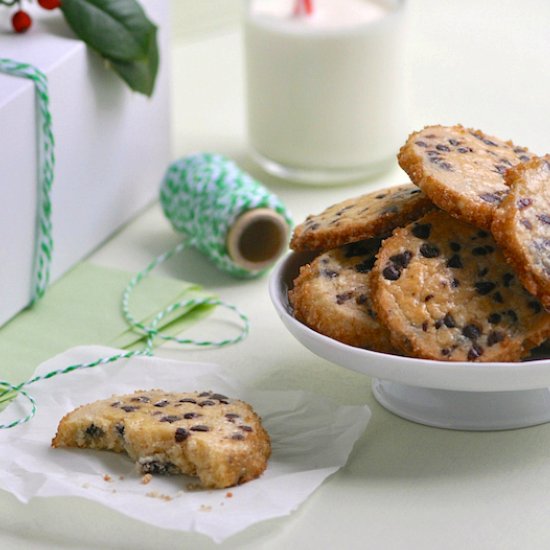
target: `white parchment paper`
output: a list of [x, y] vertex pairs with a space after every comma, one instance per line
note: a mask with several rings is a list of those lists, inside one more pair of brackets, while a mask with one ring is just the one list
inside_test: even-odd
[[[259, 391], [245, 388], [233, 383], [230, 371], [217, 365], [138, 357], [41, 381], [27, 387], [39, 407], [36, 417], [28, 423], [9, 430], [0, 430], [0, 488], [10, 492], [24, 503], [34, 497], [78, 496], [98, 502], [125, 515], [162, 528], [203, 533], [218, 542], [260, 521], [290, 514], [330, 475], [345, 464], [354, 444], [366, 428], [371, 414], [367, 406], [340, 406], [322, 397], [298, 391]], [[194, 479], [184, 476], [156, 476], [145, 486], [127, 455], [84, 449], [52, 449], [49, 444], [63, 415], [80, 405], [111, 396], [159, 387], [168, 391], [212, 390], [249, 402], [261, 416], [272, 441], [272, 453], [267, 470], [259, 479], [226, 490], [189, 490], [188, 485]], [[36, 371], [41, 373], [115, 354], [118, 350], [97, 346], [73, 348], [43, 363]], [[0, 416], [0, 424], [24, 415], [25, 400], [20, 396]]]

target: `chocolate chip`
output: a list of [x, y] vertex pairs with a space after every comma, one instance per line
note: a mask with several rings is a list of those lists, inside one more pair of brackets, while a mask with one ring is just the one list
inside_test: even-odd
[[453, 171], [453, 169], [452, 165], [448, 162], [442, 162], [437, 165], [442, 169], [448, 171]]
[[120, 406], [121, 402], [120, 401], [116, 401], [110, 404], [112, 405], [109, 406], [117, 408]]
[[355, 301], [357, 305], [364, 305], [367, 301], [368, 298], [366, 294], [361, 294], [356, 297]]
[[531, 205], [532, 203], [532, 199], [528, 198], [521, 198], [517, 200], [516, 205], [519, 210], [521, 210]]
[[140, 407], [137, 406], [125, 405], [121, 407], [120, 408], [126, 412], [133, 412], [139, 409]]
[[181, 418], [179, 416], [173, 415], [166, 415], [168, 416], [164, 416], [158, 420], [161, 422], [163, 422], [172, 423], [177, 421]]
[[486, 231], [482, 230], [478, 230], [477, 232], [477, 236], [481, 238], [487, 238], [489, 235], [490, 234]]
[[153, 404], [155, 405], [153, 406], [161, 408], [166, 406], [170, 403], [169, 402], [168, 400], [161, 400]]
[[215, 393], [211, 395], [212, 400], [213, 399], [220, 400], [228, 400], [230, 399], [226, 396], [222, 394], [216, 393]]
[[499, 203], [502, 199], [498, 196], [496, 194], [490, 193], [484, 193], [479, 195], [480, 198], [486, 202], [491, 203]]
[[509, 288], [515, 276], [511, 273], [505, 273], [502, 278], [504, 287]]
[[528, 307], [529, 307], [533, 310], [535, 314], [540, 313], [540, 312], [542, 309], [542, 308], [541, 304], [537, 301], [529, 301], [528, 303]]
[[481, 256], [489, 254], [494, 252], [494, 247], [493, 247], [489, 245], [485, 245], [485, 246], [476, 247], [472, 249], [472, 254], [475, 256]]
[[429, 322], [425, 321], [423, 322], [421, 327], [424, 332], [426, 332], [428, 328], [428, 323]]
[[201, 415], [193, 412], [188, 412], [190, 413], [185, 413], [183, 416], [183, 418], [188, 420], [189, 419], [193, 419], [203, 415]]
[[451, 287], [456, 288], [459, 286], [460, 286], [460, 281], [458, 279], [454, 278], [451, 281]]
[[443, 325], [443, 320], [441, 319], [437, 319], [439, 320], [435, 321], [434, 326], [437, 330], [441, 328]]
[[423, 243], [425, 244], [422, 244], [419, 250], [422, 256], [426, 258], [434, 258], [439, 256], [440, 255], [440, 251], [438, 247], [432, 244], [428, 243]]
[[461, 246], [459, 243], [455, 242], [450, 242], [449, 245], [452, 251], [457, 252], [461, 250]]
[[449, 152], [450, 150], [450, 148], [446, 145], [442, 144], [438, 144], [437, 143], [436, 148], [438, 151]]
[[497, 313], [492, 313], [494, 314], [490, 314], [488, 318], [488, 322], [491, 324], [496, 324], [500, 323], [501, 319], [501, 315]]
[[520, 155], [519, 158], [522, 162], [526, 162], [526, 161], [530, 160], [530, 156], [526, 155]]
[[240, 429], [246, 432], [252, 432], [253, 430], [254, 429], [250, 426], [246, 425], [241, 425], [243, 426], [239, 426]]
[[139, 397], [135, 397], [131, 398], [131, 401], [134, 402], [139, 402], [146, 403], [150, 402], [150, 398], [146, 396], [137, 396]]
[[425, 239], [429, 238], [431, 230], [431, 224], [415, 224], [412, 229], [412, 232], [414, 236], [421, 239]]
[[492, 282], [488, 281], [480, 281], [475, 283], [475, 287], [478, 294], [483, 295], [489, 294], [490, 292], [496, 288], [496, 284]]
[[521, 220], [520, 218], [520, 223], [525, 227], [530, 230], [532, 229], [532, 225], [530, 221], [528, 219], [522, 218]]
[[447, 141], [453, 146], [457, 146], [461, 143], [458, 140], [451, 138]]
[[359, 273], [367, 273], [373, 269], [376, 260], [376, 256], [371, 256], [373, 257], [367, 258], [362, 262], [354, 266], [355, 270]]
[[339, 273], [336, 271], [328, 269], [324, 270], [321, 271], [321, 272], [325, 277], [329, 278], [333, 278], [338, 277]]
[[191, 431], [202, 432], [207, 432], [211, 429], [208, 426], [204, 425], [195, 425], [190, 428]]
[[481, 138], [482, 142], [489, 146], [497, 147], [498, 145], [494, 142], [486, 138]]
[[506, 166], [502, 165], [494, 165], [495, 170], [492, 171], [502, 175], [506, 172], [507, 168]]
[[479, 358], [483, 353], [483, 348], [477, 344], [474, 343], [469, 351], [467, 356], [468, 360], [473, 360]]
[[434, 298], [434, 295], [432, 294], [428, 294], [424, 299], [425, 302], [427, 302]]
[[406, 268], [409, 264], [413, 256], [413, 252], [407, 250], [399, 254], [394, 255], [389, 258], [392, 263], [401, 268]]
[[489, 269], [487, 267], [483, 267], [485, 268], [479, 269], [477, 273], [479, 277], [483, 277], [488, 274]]
[[419, 140], [414, 142], [416, 143], [415, 144], [420, 147], [424, 147], [424, 148], [428, 147], [428, 144], [426, 142]]
[[206, 397], [210, 396], [212, 392], [208, 391], [204, 391], [200, 393], [197, 395], [200, 397]]
[[518, 317], [515, 311], [511, 310], [507, 310], [505, 313], [510, 319], [514, 323], [518, 321]]
[[336, 302], [339, 306], [343, 304], [350, 299], [353, 295], [353, 291], [349, 291], [344, 293], [338, 294], [336, 296]]
[[233, 420], [241, 417], [240, 416], [240, 415], [236, 413], [226, 413], [225, 416], [228, 420], [232, 419]]
[[455, 254], [456, 255], [451, 256], [447, 262], [446, 265], [451, 268], [463, 268], [463, 265], [460, 256]]
[[496, 291], [492, 296], [493, 301], [494, 301], [497, 303], [503, 303], [504, 301], [504, 300], [500, 292]]
[[245, 438], [245, 436], [243, 434], [239, 433], [234, 433], [233, 435], [232, 433], [231, 439], [236, 440], [244, 440]]
[[450, 313], [448, 313], [444, 316], [443, 321], [444, 323], [447, 328], [452, 328], [456, 327], [456, 323], [453, 317]]
[[546, 224], [550, 224], [550, 215], [548, 214], [541, 214], [536, 217], [541, 221]]
[[469, 147], [460, 147], [456, 150], [460, 153], [465, 154], [463, 153], [468, 153], [473, 152], [473, 149]]
[[92, 423], [86, 428], [85, 432], [86, 436], [87, 436], [94, 439], [99, 438], [105, 435], [105, 433], [103, 429], [93, 423]]
[[487, 345], [490, 347], [504, 340], [505, 336], [504, 332], [498, 331], [492, 331], [488, 334], [487, 339]]
[[120, 437], [123, 437], [125, 432], [125, 425], [121, 423], [117, 423], [114, 427], [115, 430]]
[[481, 334], [481, 329], [477, 326], [473, 324], [470, 324], [465, 326], [462, 330], [462, 334], [466, 337], [472, 340], [474, 340], [478, 338]]
[[201, 407], [209, 406], [213, 406], [217, 404], [214, 401], [210, 400], [205, 400], [197, 404]]
[[383, 277], [387, 280], [394, 281], [399, 279], [401, 275], [401, 270], [400, 270], [393, 264], [389, 264], [382, 272]]
[[450, 349], [448, 348], [444, 348], [440, 350], [441, 354], [441, 355], [446, 356], [450, 355]]
[[386, 197], [388, 195], [386, 194], [380, 194], [375, 197], [377, 199], [382, 199]]
[[149, 473], [155, 475], [162, 475], [179, 473], [179, 469], [173, 463], [169, 462], [162, 462], [158, 460], [152, 460], [145, 462], [141, 462], [140, 465], [141, 472], [145, 474]]

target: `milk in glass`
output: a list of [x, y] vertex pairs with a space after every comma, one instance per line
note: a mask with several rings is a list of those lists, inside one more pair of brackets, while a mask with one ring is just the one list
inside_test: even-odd
[[313, 0], [313, 14], [296, 16], [294, 0], [250, 0], [245, 23], [248, 122], [249, 140], [253, 155], [268, 171], [290, 179], [315, 183], [342, 182], [379, 171], [393, 159], [405, 137], [404, 132], [406, 127], [403, 108], [402, 58], [403, 0]]

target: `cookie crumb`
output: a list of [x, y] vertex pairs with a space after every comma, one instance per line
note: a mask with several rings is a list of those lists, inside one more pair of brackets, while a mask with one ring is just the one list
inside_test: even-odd
[[141, 484], [145, 485], [149, 484], [152, 479], [153, 476], [149, 473], [148, 473], [144, 475], [143, 475], [140, 482]]
[[199, 511], [205, 512], [209, 512], [212, 511], [212, 506], [208, 505], [201, 504]]
[[225, 498], [231, 498], [233, 497], [233, 493], [231, 492], [227, 492], [225, 496], [227, 497]]
[[160, 493], [156, 491], [151, 491], [147, 493], [146, 494], [147, 497], [154, 498], [166, 501], [171, 501], [172, 497], [168, 495]]
[[108, 474], [104, 474], [103, 476], [103, 480], [106, 482], [110, 482], [112, 481], [112, 477]]

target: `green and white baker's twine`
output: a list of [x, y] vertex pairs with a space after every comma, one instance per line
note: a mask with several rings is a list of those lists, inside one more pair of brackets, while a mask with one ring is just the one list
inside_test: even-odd
[[51, 202], [50, 195], [53, 182], [55, 161], [51, 114], [49, 110], [49, 99], [47, 78], [45, 74], [35, 67], [29, 64], [17, 62], [9, 59], [0, 58], [0, 72], [13, 76], [26, 78], [32, 81], [35, 86], [38, 112], [38, 200], [32, 292], [30, 302], [34, 302], [42, 297], [48, 285], [53, 246], [51, 215]]
[[280, 200], [257, 181], [238, 167], [234, 162], [219, 154], [195, 154], [173, 163], [168, 169], [162, 184], [160, 198], [164, 213], [175, 229], [188, 237], [191, 244], [212, 260], [220, 269], [238, 277], [256, 277], [267, 270], [250, 271], [235, 263], [227, 252], [226, 239], [229, 230], [239, 216], [249, 210], [260, 208], [268, 208], [283, 216], [289, 226], [293, 226], [291, 216]]
[[[209, 346], [222, 347], [239, 342], [247, 336], [249, 329], [249, 319], [234, 306], [213, 298], [188, 298], [172, 304], [157, 314], [148, 326], [139, 322], [130, 311], [129, 303], [132, 293], [142, 280], [150, 274], [153, 269], [190, 245], [202, 251], [220, 268], [235, 276], [244, 277], [256, 276], [261, 272], [249, 272], [231, 260], [225, 245], [227, 233], [239, 215], [253, 208], [270, 208], [282, 215], [291, 227], [292, 223], [290, 215], [281, 202], [260, 184], [242, 171], [231, 161], [219, 155], [202, 154], [182, 159], [169, 167], [161, 187], [161, 202], [166, 215], [176, 229], [185, 235], [185, 240], [166, 253], [159, 256], [129, 282], [122, 295], [122, 313], [129, 326], [146, 337], [145, 348], [98, 359], [89, 363], [79, 363], [38, 376], [14, 386], [6, 381], [0, 381], [0, 387], [4, 387], [4, 392], [0, 392], [0, 403], [19, 393], [30, 402], [31, 410], [26, 416], [6, 424], [0, 424], [0, 429], [12, 428], [27, 422], [33, 417], [37, 409], [34, 399], [23, 388], [33, 383], [78, 370], [94, 367], [137, 356], [153, 356], [153, 343], [156, 338], [164, 340], [204, 347]], [[184, 338], [164, 334], [157, 329], [161, 320], [178, 309], [188, 309], [202, 305], [223, 306], [237, 315], [242, 324], [240, 333], [235, 337], [215, 341]]]

